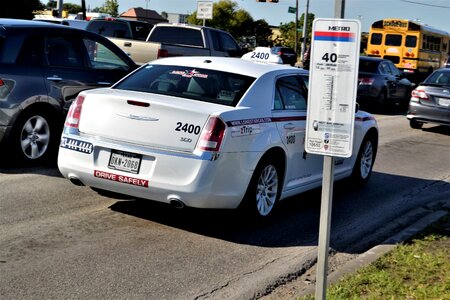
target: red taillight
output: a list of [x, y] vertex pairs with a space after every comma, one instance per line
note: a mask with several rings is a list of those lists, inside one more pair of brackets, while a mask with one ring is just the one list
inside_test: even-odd
[[210, 117], [202, 132], [196, 148], [200, 150], [211, 151], [219, 151], [224, 134], [226, 126], [224, 122], [217, 117]]
[[374, 79], [372, 78], [359, 78], [359, 84], [362, 85], [372, 85], [374, 83]]
[[283, 52], [280, 51], [276, 53], [279, 55], [283, 55]]
[[85, 97], [81, 95], [79, 95], [71, 105], [66, 119], [65, 126], [74, 128], [78, 128], [81, 114], [82, 107]]
[[168, 51], [164, 49], [158, 49], [157, 55], [157, 59], [158, 58], [168, 57], [169, 55]]
[[4, 84], [4, 82], [1, 78], [0, 80], [0, 86], [3, 86]]
[[408, 53], [405, 53], [405, 56], [408, 57], [410, 56], [410, 53], [406, 52]]
[[423, 100], [427, 101], [430, 99], [424, 90], [416, 89], [412, 91], [411, 94], [412, 97], [411, 98], [412, 101], [416, 100]]

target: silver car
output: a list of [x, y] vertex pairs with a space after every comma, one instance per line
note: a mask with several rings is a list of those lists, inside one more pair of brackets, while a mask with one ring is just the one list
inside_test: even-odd
[[407, 115], [411, 127], [415, 129], [420, 129], [424, 123], [431, 123], [450, 126], [450, 68], [442, 68], [435, 71], [430, 75], [416, 88], [412, 92]]

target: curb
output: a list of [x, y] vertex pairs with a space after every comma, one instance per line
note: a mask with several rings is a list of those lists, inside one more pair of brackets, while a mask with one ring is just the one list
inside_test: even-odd
[[[397, 234], [387, 239], [379, 245], [373, 247], [356, 258], [348, 262], [332, 273], [328, 275], [327, 286], [329, 286], [339, 281], [344, 275], [355, 272], [359, 269], [370, 264], [396, 247], [398, 243], [402, 242], [407, 240], [416, 234], [422, 231], [427, 227], [450, 213], [448, 210], [438, 210], [423, 217]], [[310, 286], [301, 293], [302, 295], [313, 294], [315, 291], [315, 286]], [[443, 208], [450, 208], [450, 201]]]

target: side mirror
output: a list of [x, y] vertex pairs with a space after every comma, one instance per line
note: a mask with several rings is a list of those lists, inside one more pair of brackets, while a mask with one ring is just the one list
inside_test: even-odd
[[357, 113], [359, 111], [360, 107], [361, 106], [357, 103], [356, 102], [355, 109], [355, 113]]

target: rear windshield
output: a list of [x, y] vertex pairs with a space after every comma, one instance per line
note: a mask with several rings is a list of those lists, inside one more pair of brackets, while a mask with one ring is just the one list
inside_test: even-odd
[[110, 21], [106, 20], [95, 20], [88, 23], [87, 30], [107, 37], [120, 38], [128, 39], [132, 39], [131, 33], [127, 23]]
[[253, 82], [255, 78], [237, 74], [212, 70], [179, 66], [153, 65], [149, 65], [142, 68], [112, 88], [119, 89], [157, 94], [167, 95], [201, 101], [221, 104], [231, 106], [236, 106], [239, 101]]
[[436, 71], [430, 75], [424, 82], [425, 84], [429, 84], [445, 86], [450, 86], [450, 72], [448, 71]]
[[385, 45], [388, 46], [401, 46], [402, 42], [402, 37], [401, 35], [391, 34], [387, 34], [386, 36]]
[[131, 29], [135, 40], [141, 40], [145, 41], [147, 38], [151, 29], [152, 29], [153, 25], [140, 22], [130, 22]]
[[379, 63], [376, 61], [367, 60], [363, 60], [361, 59], [359, 63], [359, 72], [365, 72], [372, 73], [376, 73], [378, 66]]
[[160, 27], [155, 27], [149, 37], [149, 41], [153, 42], [173, 44], [201, 47], [204, 46], [202, 34], [200, 30], [189, 28], [178, 27], [174, 27], [158, 26]]

